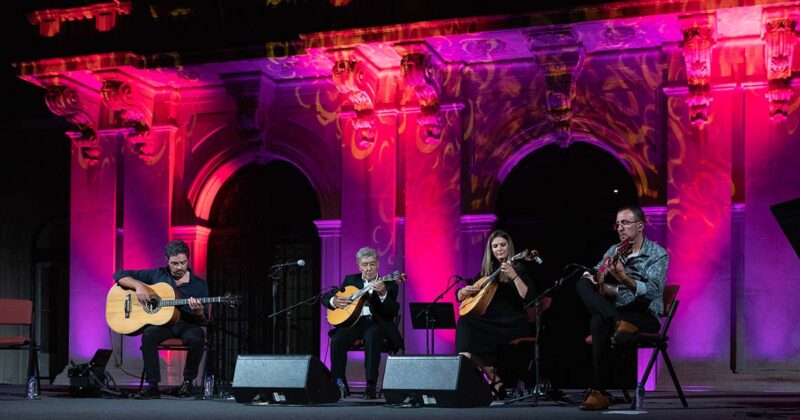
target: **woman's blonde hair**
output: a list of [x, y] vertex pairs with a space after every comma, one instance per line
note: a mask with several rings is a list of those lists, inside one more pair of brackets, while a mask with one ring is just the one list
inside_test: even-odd
[[[514, 244], [507, 232], [500, 230], [495, 230], [489, 237], [486, 244], [484, 256], [481, 269], [481, 278], [489, 275], [499, 267], [499, 261], [494, 256], [491, 244], [494, 239], [500, 237], [504, 239], [508, 242], [508, 248], [507, 259], [514, 255], [515, 255]], [[508, 282], [509, 280], [502, 272], [497, 279], [502, 282]], [[493, 263], [497, 261], [497, 266]]]

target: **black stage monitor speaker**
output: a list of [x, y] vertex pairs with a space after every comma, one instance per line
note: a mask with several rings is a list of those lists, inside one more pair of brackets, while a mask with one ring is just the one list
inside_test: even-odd
[[483, 379], [475, 364], [468, 358], [458, 355], [421, 355], [417, 356], [388, 356], [383, 384], [383, 392], [388, 404], [409, 404], [442, 407], [470, 407], [487, 406], [491, 404], [492, 398], [490, 386]]
[[315, 404], [334, 403], [339, 400], [340, 392], [329, 370], [318, 358], [308, 355], [238, 355], [233, 380], [233, 393], [237, 402], [241, 403], [262, 402], [292, 404]]

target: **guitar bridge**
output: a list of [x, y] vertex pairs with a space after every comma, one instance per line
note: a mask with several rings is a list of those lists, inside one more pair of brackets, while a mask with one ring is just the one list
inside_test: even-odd
[[126, 319], [130, 318], [131, 308], [131, 296], [129, 293], [126, 297], [124, 304], [124, 315]]

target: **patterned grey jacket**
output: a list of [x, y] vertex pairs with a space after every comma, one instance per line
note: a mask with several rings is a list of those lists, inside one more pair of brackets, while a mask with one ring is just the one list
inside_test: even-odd
[[[663, 315], [664, 310], [663, 303], [663, 291], [666, 279], [666, 273], [669, 262], [669, 255], [663, 247], [645, 238], [642, 247], [638, 253], [630, 255], [626, 258], [621, 259], [626, 274], [637, 282], [636, 291], [632, 291], [623, 285], [619, 289], [619, 293], [616, 303], [617, 307], [625, 306], [637, 300], [647, 301], [649, 312], [658, 318]], [[605, 259], [613, 256], [616, 251], [618, 243], [608, 249], [601, 260], [594, 268], [599, 269]]]

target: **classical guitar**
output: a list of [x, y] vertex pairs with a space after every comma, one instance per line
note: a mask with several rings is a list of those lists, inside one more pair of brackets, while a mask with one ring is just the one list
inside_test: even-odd
[[[106, 304], [106, 322], [113, 331], [121, 334], [134, 335], [141, 333], [144, 328], [149, 325], [168, 325], [177, 322], [180, 316], [180, 311], [177, 306], [188, 305], [189, 299], [176, 299], [175, 290], [168, 284], [163, 282], [145, 286], [149, 289], [150, 299], [148, 305], [142, 305], [138, 300], [135, 291], [124, 289], [118, 285], [113, 286], [108, 293]], [[224, 303], [234, 306], [242, 299], [238, 296], [227, 296], [197, 298], [202, 304], [211, 303]]]
[[[355, 324], [361, 316], [362, 310], [367, 301], [367, 295], [373, 286], [373, 281], [366, 284], [364, 288], [360, 289], [354, 286], [347, 286], [341, 291], [337, 292], [336, 296], [348, 298], [350, 303], [345, 308], [328, 309], [327, 314], [327, 319], [330, 324], [337, 327], [349, 327]], [[402, 282], [406, 280], [406, 274], [401, 274], [398, 270], [393, 272], [374, 281], [391, 282]]]
[[[496, 291], [497, 285], [496, 280], [501, 272], [500, 267], [492, 273], [478, 280], [473, 285], [480, 285], [480, 290], [476, 295], [465, 298], [460, 304], [459, 313], [462, 316], [469, 314], [481, 315], [484, 314]], [[507, 262], [514, 262], [520, 260], [534, 260], [538, 255], [537, 251], [524, 250], [510, 258]]]
[[632, 242], [630, 238], [627, 238], [618, 245], [613, 255], [605, 259], [598, 270], [595, 276], [597, 286], [601, 295], [613, 300], [617, 298], [621, 284], [613, 276], [606, 280], [607, 270], [607, 266], [615, 266], [620, 259], [631, 254], [632, 250]]

